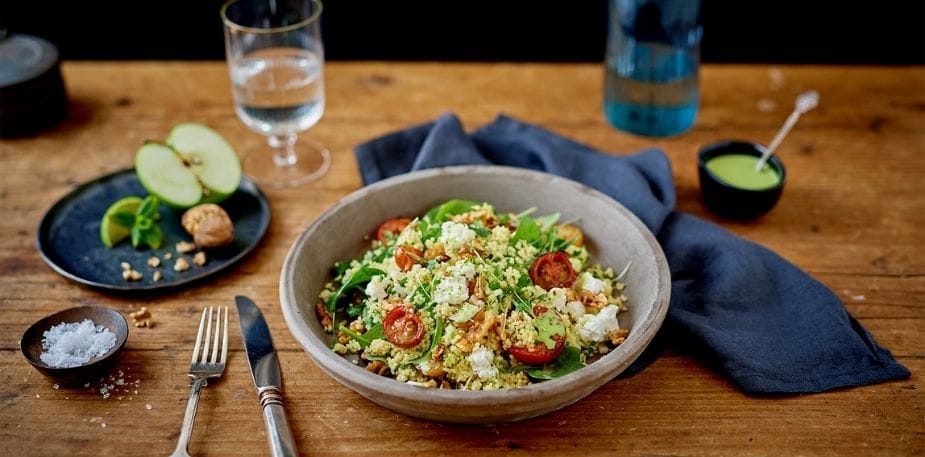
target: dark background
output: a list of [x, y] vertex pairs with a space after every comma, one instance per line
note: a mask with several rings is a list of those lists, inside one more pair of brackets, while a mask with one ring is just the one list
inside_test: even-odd
[[[322, 25], [327, 60], [563, 61], [596, 62], [603, 60], [607, 22], [607, 0], [468, 0], [392, 0], [327, 0]], [[701, 58], [706, 62], [925, 64], [925, 1], [803, 1], [703, 0], [702, 19], [704, 30]], [[44, 37], [58, 45], [65, 59], [224, 59], [223, 36], [219, 10], [223, 0], [80, 1], [1, 0], [0, 25], [11, 33], [28, 33]]]

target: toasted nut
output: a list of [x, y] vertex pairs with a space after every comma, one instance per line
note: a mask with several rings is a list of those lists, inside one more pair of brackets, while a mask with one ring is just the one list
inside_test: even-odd
[[383, 376], [388, 372], [388, 366], [381, 361], [375, 360], [366, 365], [366, 370]]
[[161, 271], [155, 271], [152, 278], [155, 282], [159, 281], [162, 279], [162, 275]]
[[164, 260], [171, 260], [173, 256], [173, 254], [169, 252], [168, 252], [164, 254]]
[[215, 204], [208, 203], [195, 206], [184, 213], [181, 222], [186, 231], [192, 235], [196, 244], [205, 248], [216, 247], [226, 245], [232, 242], [234, 238], [234, 228], [231, 219], [225, 210]]
[[131, 270], [131, 265], [127, 262], [122, 262], [121, 261], [120, 266], [123, 271], [127, 271]]
[[133, 321], [133, 325], [136, 327], [143, 327], [152, 328], [154, 325], [151, 314], [146, 307], [141, 307], [140, 311], [133, 312], [129, 314]]
[[199, 266], [203, 266], [206, 262], [207, 261], [206, 256], [204, 252], [200, 251], [195, 254], [193, 258], [193, 263]]
[[629, 329], [614, 329], [607, 334], [608, 338], [610, 339], [612, 344], [618, 345], [624, 342], [626, 338], [629, 334]]
[[190, 266], [188, 262], [185, 258], [181, 256], [182, 257], [178, 257], [173, 268], [175, 271], [180, 272], [188, 270]]
[[142, 279], [143, 275], [139, 272], [135, 270], [123, 270], [122, 275], [124, 280], [131, 281], [137, 281]]
[[324, 303], [318, 302], [315, 307], [316, 313], [321, 320], [321, 324], [325, 331], [329, 331], [333, 323], [330, 315], [327, 311]]
[[175, 244], [175, 248], [178, 253], [186, 253], [194, 251], [197, 245], [191, 242], [182, 241]]
[[159, 258], [155, 256], [151, 256], [147, 261], [147, 264], [151, 267], [155, 268], [159, 267], [161, 262]]

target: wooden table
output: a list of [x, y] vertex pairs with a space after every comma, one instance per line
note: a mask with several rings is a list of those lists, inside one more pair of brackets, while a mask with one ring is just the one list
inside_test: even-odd
[[[37, 138], [0, 141], [0, 455], [167, 455], [174, 447], [187, 397], [186, 365], [201, 307], [231, 303], [235, 293], [253, 296], [264, 311], [279, 349], [290, 421], [302, 455], [733, 455], [909, 455], [925, 453], [923, 406], [925, 267], [925, 78], [924, 68], [706, 66], [702, 73], [702, 106], [694, 129], [676, 138], [660, 140], [631, 136], [610, 128], [601, 114], [602, 72], [600, 65], [331, 63], [326, 71], [328, 106], [322, 122], [308, 134], [334, 151], [331, 172], [318, 183], [287, 190], [266, 190], [274, 213], [270, 230], [257, 251], [229, 273], [197, 286], [151, 298], [121, 298], [85, 288], [60, 277], [42, 262], [35, 248], [36, 227], [45, 210], [78, 183], [132, 165], [135, 150], [145, 138], [163, 138], [178, 121], [198, 121], [216, 128], [241, 150], [262, 141], [234, 116], [225, 63], [66, 63], [64, 73], [72, 105], [69, 120]], [[361, 186], [351, 148], [364, 140], [451, 112], [457, 112], [468, 128], [478, 127], [502, 112], [616, 154], [654, 145], [664, 149], [674, 164], [679, 209], [713, 220], [742, 236], [771, 248], [832, 288], [849, 310], [913, 372], [911, 379], [820, 394], [761, 398], [746, 396], [723, 377], [691, 356], [669, 351], [640, 375], [608, 384], [575, 405], [536, 419], [496, 426], [456, 426], [416, 420], [382, 409], [323, 375], [290, 336], [277, 305], [279, 270], [289, 246], [319, 213]], [[96, 382], [88, 388], [56, 389], [25, 362], [17, 347], [24, 328], [42, 316], [69, 306], [101, 304], [127, 313], [147, 305], [157, 323], [153, 329], [133, 329], [118, 368], [132, 388], [104, 399]], [[775, 210], [755, 223], [732, 223], [714, 218], [702, 205], [696, 180], [695, 156], [699, 145], [734, 137], [767, 143], [789, 112], [795, 95], [812, 87], [821, 93], [821, 106], [803, 119], [779, 151], [788, 166], [788, 187]], [[260, 413], [238, 332], [234, 332], [225, 378], [204, 391], [190, 451], [194, 455], [266, 455], [268, 451]]]

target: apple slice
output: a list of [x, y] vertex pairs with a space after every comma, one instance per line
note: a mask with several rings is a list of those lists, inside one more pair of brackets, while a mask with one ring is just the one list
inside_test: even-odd
[[139, 179], [148, 192], [159, 197], [165, 203], [178, 208], [189, 208], [199, 203], [212, 202], [220, 202], [232, 194], [237, 188], [241, 178], [241, 169], [240, 162], [234, 150], [223, 137], [213, 130], [200, 124], [187, 123], [176, 126], [168, 136], [167, 143], [147, 142], [139, 150], [136, 156], [135, 167]]

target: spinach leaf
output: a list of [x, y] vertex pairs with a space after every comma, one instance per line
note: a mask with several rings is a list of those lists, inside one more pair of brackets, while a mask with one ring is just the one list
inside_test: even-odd
[[515, 245], [518, 241], [523, 240], [531, 244], [541, 239], [542, 233], [540, 227], [534, 219], [528, 216], [524, 216], [519, 221], [518, 227], [510, 241], [511, 245]]
[[535, 217], [535, 222], [540, 225], [540, 226], [543, 231], [548, 231], [556, 221], [557, 222], [560, 217], [560, 213], [554, 213], [542, 216]]
[[444, 327], [442, 319], [436, 316], [434, 317], [435, 323], [435, 327], [434, 334], [429, 347], [422, 355], [410, 361], [411, 364], [418, 364], [427, 361], [430, 357], [433, 351], [439, 343], [442, 338]]
[[485, 227], [479, 222], [477, 221], [468, 227], [475, 232], [478, 236], [482, 237], [486, 237], [490, 235], [491, 231]]
[[351, 289], [367, 282], [374, 276], [386, 274], [384, 272], [378, 269], [370, 267], [362, 267], [351, 275], [349, 279], [344, 280], [340, 288], [333, 294], [329, 298], [326, 303], [327, 312], [333, 312], [339, 299], [343, 296], [344, 293]]
[[343, 332], [358, 342], [362, 348], [367, 348], [373, 340], [382, 338], [383, 332], [382, 324], [370, 328], [366, 333], [361, 335], [351, 330], [347, 327], [342, 325], [339, 326], [339, 331]]
[[430, 222], [439, 224], [446, 221], [452, 216], [464, 213], [470, 211], [473, 207], [478, 205], [478, 202], [458, 199], [452, 199], [428, 211], [425, 216]]
[[539, 380], [547, 380], [561, 377], [578, 370], [584, 366], [580, 360], [581, 349], [575, 346], [567, 345], [564, 350], [551, 364], [541, 367], [527, 366], [524, 370], [531, 378]]

